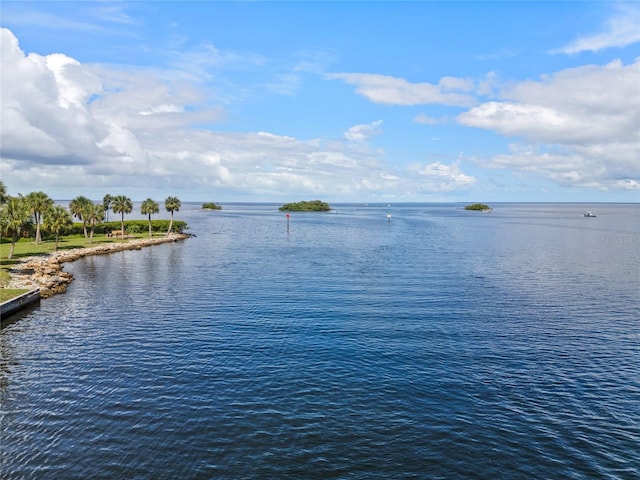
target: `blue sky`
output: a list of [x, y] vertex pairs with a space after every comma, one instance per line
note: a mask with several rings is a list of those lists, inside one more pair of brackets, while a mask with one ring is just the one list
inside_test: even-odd
[[85, 195], [99, 200], [105, 193], [127, 195], [136, 200], [176, 195], [184, 201], [293, 201], [316, 198], [331, 202], [488, 201], [640, 202], [640, 4], [633, 2], [106, 2], [2, 2], [0, 8], [2, 32], [1, 177], [11, 194], [41, 190], [60, 200]]

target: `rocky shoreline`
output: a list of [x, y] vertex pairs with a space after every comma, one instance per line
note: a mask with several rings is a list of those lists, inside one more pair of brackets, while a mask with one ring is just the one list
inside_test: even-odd
[[63, 263], [73, 261], [86, 256], [108, 254], [128, 250], [139, 250], [145, 247], [160, 244], [180, 241], [190, 237], [186, 234], [171, 234], [163, 237], [132, 239], [126, 242], [102, 244], [90, 247], [77, 248], [69, 250], [57, 251], [50, 254], [28, 257], [24, 259], [10, 270], [11, 278], [7, 288], [24, 289], [40, 288], [40, 298], [47, 298], [59, 293], [64, 293], [73, 279], [73, 274], [63, 271]]

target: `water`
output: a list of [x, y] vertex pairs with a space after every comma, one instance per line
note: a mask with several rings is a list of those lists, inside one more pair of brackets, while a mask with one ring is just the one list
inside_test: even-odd
[[[76, 479], [314, 479], [495, 478], [640, 479], [640, 208], [636, 205], [494, 204], [494, 214], [467, 212], [454, 204], [436, 205], [339, 205], [337, 213], [316, 214], [292, 213], [288, 233], [285, 217], [272, 205], [226, 205], [221, 212], [200, 211], [197, 205], [185, 205], [179, 215], [197, 236], [184, 242], [83, 259], [64, 267], [76, 276], [67, 294], [53, 297], [0, 331], [0, 469], [3, 479], [55, 478]], [[598, 218], [581, 217], [588, 208], [597, 210]]]

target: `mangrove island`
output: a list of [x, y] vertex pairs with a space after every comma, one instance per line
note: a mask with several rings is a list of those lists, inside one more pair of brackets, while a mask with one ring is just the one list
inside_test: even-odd
[[284, 205], [279, 208], [280, 211], [330, 211], [331, 207], [325, 202], [318, 200], [314, 200], [312, 201], [302, 201], [294, 203], [288, 203]]

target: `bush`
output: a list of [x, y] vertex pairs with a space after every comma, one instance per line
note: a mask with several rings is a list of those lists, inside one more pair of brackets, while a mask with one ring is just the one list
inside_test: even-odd
[[[126, 231], [130, 233], [148, 232], [148, 220], [126, 220], [124, 223]], [[121, 230], [121, 225], [120, 221], [98, 223], [94, 229], [94, 234], [98, 235], [110, 233], [114, 230]], [[152, 220], [152, 231], [158, 233], [166, 233], [169, 226], [169, 220]], [[83, 225], [79, 222], [75, 222], [72, 227], [60, 232], [62, 236], [71, 235], [83, 235]], [[188, 228], [186, 222], [174, 219], [172, 231], [181, 233]], [[43, 235], [53, 235], [52, 233], [43, 231]], [[90, 232], [90, 226], [87, 226], [87, 231]]]

